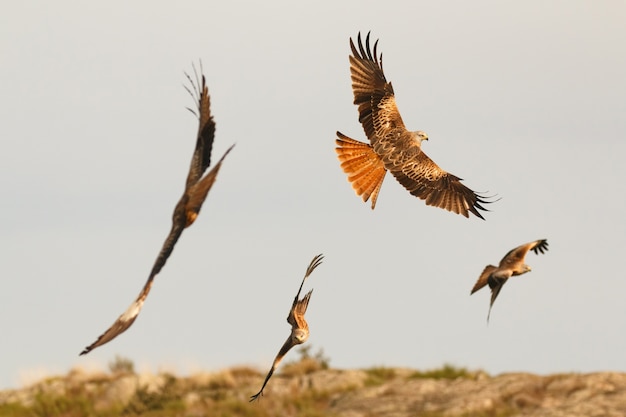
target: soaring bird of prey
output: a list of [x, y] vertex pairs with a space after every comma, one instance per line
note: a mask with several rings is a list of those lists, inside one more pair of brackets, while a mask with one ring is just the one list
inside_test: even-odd
[[342, 167], [357, 194], [366, 202], [371, 198], [371, 209], [375, 208], [377, 198], [387, 170], [413, 195], [425, 201], [427, 205], [436, 206], [467, 217], [469, 212], [484, 220], [479, 210], [487, 211], [481, 204], [491, 203], [484, 196], [476, 193], [461, 183], [461, 178], [444, 171], [421, 150], [422, 141], [428, 140], [427, 134], [421, 131], [410, 131], [406, 128], [396, 105], [393, 87], [387, 80], [383, 71], [382, 56], [377, 55], [378, 40], [374, 43], [373, 52], [370, 46], [370, 34], [368, 33], [364, 46], [359, 32], [358, 39], [358, 49], [350, 38], [352, 54], [349, 58], [354, 102], [358, 106], [359, 118], [370, 144], [357, 141], [337, 131], [336, 150]]
[[490, 311], [503, 285], [510, 277], [524, 274], [531, 271], [531, 267], [525, 263], [525, 256], [531, 250], [536, 254], [543, 253], [548, 250], [548, 244], [546, 239], [542, 239], [524, 244], [509, 251], [502, 259], [497, 267], [490, 265], [486, 266], [472, 289], [470, 294], [472, 294], [488, 284], [492, 293], [487, 321], [489, 321]]
[[149, 293], [156, 275], [161, 271], [183, 231], [193, 223], [197, 217], [210, 189], [215, 181], [219, 170], [224, 159], [234, 145], [229, 148], [222, 157], [203, 178], [204, 173], [209, 166], [215, 131], [215, 124], [210, 109], [210, 99], [204, 75], [202, 75], [200, 84], [197, 73], [194, 66], [195, 84], [189, 74], [185, 74], [191, 85], [192, 90], [185, 86], [188, 92], [197, 103], [197, 111], [187, 108], [199, 118], [199, 126], [195, 150], [192, 157], [184, 192], [173, 212], [171, 229], [153, 266], [146, 283], [137, 298], [119, 318], [93, 343], [85, 348], [79, 355], [85, 355], [97, 347], [109, 342], [129, 328], [137, 317]]
[[307, 269], [299, 289], [295, 297], [288, 315], [287, 321], [292, 327], [291, 333], [281, 348], [274, 360], [271, 368], [267, 375], [259, 392], [250, 397], [250, 403], [261, 396], [266, 385], [280, 362], [289, 350], [296, 345], [304, 343], [309, 338], [309, 331], [308, 324], [304, 318], [312, 292], [312, 289], [301, 299], [298, 299], [305, 280], [322, 261], [324, 255], [320, 254], [313, 258]]

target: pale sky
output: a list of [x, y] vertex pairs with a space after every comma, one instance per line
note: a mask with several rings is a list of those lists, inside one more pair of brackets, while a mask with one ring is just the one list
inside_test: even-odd
[[[106, 2], [98, 6], [77, 1], [10, 3], [0, 17], [0, 182], [1, 192], [0, 389], [18, 386], [39, 375], [64, 373], [73, 367], [104, 368], [117, 355], [133, 360], [137, 369], [170, 370], [182, 374], [248, 364], [265, 373], [289, 332], [286, 316], [309, 260], [320, 252], [326, 257], [304, 287], [314, 289], [307, 315], [312, 351], [322, 348], [334, 368], [392, 366], [428, 369], [448, 363], [495, 374], [514, 371], [540, 373], [626, 370], [626, 281], [621, 259], [626, 248], [626, 164], [626, 4], [620, 1], [428, 1], [369, 1], [268, 1], [262, 2]], [[464, 179], [467, 187], [501, 196], [481, 221], [424, 205], [388, 175], [374, 212], [356, 196], [340, 167], [334, 151], [335, 130], [364, 141], [348, 73], [349, 38], [370, 30], [379, 43], [387, 78], [392, 82], [406, 127], [429, 133], [423, 149], [439, 166]], [[217, 125], [214, 160], [236, 142], [195, 224], [184, 232], [134, 325], [117, 339], [80, 358], [77, 354], [100, 335], [137, 296], [170, 228], [172, 211], [182, 192], [195, 140], [197, 121], [185, 108], [195, 105], [182, 86], [192, 63], [202, 60]], [[481, 270], [519, 244], [547, 237], [550, 252], [526, 257], [534, 271], [509, 280], [498, 297], [487, 326], [488, 290], [468, 295]]]

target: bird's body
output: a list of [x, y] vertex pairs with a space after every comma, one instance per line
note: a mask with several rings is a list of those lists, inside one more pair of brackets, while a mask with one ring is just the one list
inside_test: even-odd
[[291, 332], [289, 336], [282, 346], [274, 360], [271, 368], [267, 375], [259, 392], [251, 397], [250, 401], [256, 400], [263, 394], [263, 390], [279, 364], [288, 351], [295, 346], [303, 343], [309, 338], [309, 327], [304, 317], [312, 293], [311, 289], [301, 300], [299, 297], [305, 280], [322, 261], [323, 257], [321, 254], [314, 257], [308, 267], [297, 294], [296, 294], [287, 318], [287, 322], [291, 325]]
[[[150, 291], [155, 277], [162, 269], [173, 250], [184, 229], [192, 225], [199, 213], [202, 205], [217, 176], [223, 160], [230, 151], [234, 145], [229, 148], [215, 166], [203, 177], [204, 173], [209, 166], [215, 131], [215, 123], [210, 111], [210, 99], [204, 75], [201, 83], [194, 81], [187, 75], [194, 92], [187, 90], [197, 102], [197, 112], [190, 109], [199, 118], [199, 127], [195, 149], [191, 162], [184, 191], [173, 212], [171, 229], [157, 257], [147, 280], [139, 295], [123, 314], [93, 343], [85, 348], [79, 355], [85, 355], [95, 348], [112, 340], [131, 326], [137, 317]], [[196, 84], [200, 87], [199, 91]]]
[[503, 285], [510, 277], [520, 275], [531, 271], [531, 267], [525, 263], [525, 256], [531, 250], [536, 254], [543, 253], [548, 250], [548, 244], [546, 239], [541, 239], [521, 245], [509, 251], [502, 259], [497, 267], [493, 265], [487, 265], [482, 272], [471, 291], [470, 295], [487, 285], [489, 285], [492, 294], [489, 308], [488, 321], [491, 309]]
[[490, 202], [461, 183], [461, 179], [443, 170], [428, 157], [421, 149], [422, 141], [429, 139], [425, 132], [407, 130], [397, 108], [392, 84], [386, 80], [382, 65], [382, 54], [378, 58], [377, 51], [377, 40], [372, 51], [368, 34], [365, 47], [358, 35], [358, 49], [350, 38], [352, 54], [349, 58], [354, 99], [354, 104], [358, 105], [359, 119], [370, 142], [369, 144], [360, 142], [337, 132], [336, 151], [342, 167], [357, 194], [366, 202], [371, 198], [371, 208], [375, 208], [377, 197], [387, 170], [413, 195], [425, 201], [427, 205], [436, 206], [469, 218], [469, 212], [483, 219], [478, 210], [485, 210], [482, 205]]

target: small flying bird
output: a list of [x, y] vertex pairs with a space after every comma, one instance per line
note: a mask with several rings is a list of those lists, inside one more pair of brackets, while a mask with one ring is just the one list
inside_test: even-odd
[[266, 385], [282, 359], [291, 348], [297, 345], [304, 343], [309, 337], [309, 329], [308, 324], [304, 318], [312, 292], [312, 289], [301, 299], [298, 299], [305, 280], [322, 261], [324, 255], [320, 254], [313, 258], [306, 271], [298, 292], [295, 297], [290, 311], [286, 321], [292, 326], [291, 333], [281, 348], [274, 360], [271, 368], [267, 375], [259, 392], [250, 397], [250, 402], [256, 400], [261, 396]]
[[501, 260], [498, 267], [491, 265], [486, 266], [472, 289], [470, 295], [479, 290], [488, 284], [492, 292], [487, 321], [489, 321], [490, 311], [503, 285], [510, 277], [524, 274], [531, 271], [531, 267], [525, 263], [525, 256], [531, 250], [536, 254], [543, 253], [548, 250], [548, 244], [546, 239], [542, 239], [531, 242], [522, 245], [509, 251]]
[[[209, 166], [215, 131], [215, 124], [210, 109], [210, 98], [204, 75], [201, 76], [201, 85], [194, 65], [196, 84], [186, 72], [185, 75], [191, 84], [193, 92], [185, 85], [185, 88], [197, 103], [197, 111], [187, 108], [200, 119], [195, 150], [193, 154], [184, 192], [173, 212], [171, 229], [154, 264], [146, 283], [137, 298], [119, 318], [93, 343], [85, 348], [79, 355], [85, 355], [97, 347], [109, 342], [128, 329], [136, 319], [149, 293], [156, 275], [160, 272], [174, 248], [184, 229], [190, 226], [195, 221], [206, 198], [208, 193], [215, 181], [219, 170], [224, 159], [234, 146], [230, 147], [214, 167], [203, 177], [204, 173]], [[201, 86], [199, 91], [197, 86]]]
[[461, 178], [444, 171], [421, 150], [422, 141], [428, 140], [427, 134], [421, 131], [408, 131], [397, 108], [392, 83], [387, 81], [383, 71], [382, 54], [378, 57], [377, 50], [378, 39], [374, 44], [373, 51], [370, 47], [370, 34], [368, 33], [364, 46], [359, 32], [358, 39], [358, 50], [350, 38], [352, 54], [349, 58], [354, 102], [358, 106], [359, 120], [370, 142], [369, 144], [352, 139], [337, 131], [336, 150], [341, 166], [357, 194], [366, 202], [371, 198], [371, 209], [375, 208], [377, 197], [388, 170], [411, 194], [425, 201], [427, 205], [436, 206], [467, 217], [469, 212], [484, 220], [479, 210], [488, 211], [481, 205], [491, 203], [485, 196], [476, 193], [461, 183]]

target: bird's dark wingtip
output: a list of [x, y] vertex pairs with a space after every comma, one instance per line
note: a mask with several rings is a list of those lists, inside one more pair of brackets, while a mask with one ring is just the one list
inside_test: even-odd
[[[472, 211], [471, 209], [472, 214], [473, 214], [477, 217], [483, 220], [486, 220], [482, 214], [475, 208]], [[484, 211], [488, 211], [490, 210], [486, 210], [478, 205], [474, 206]], [[470, 217], [468, 216], [467, 216], [465, 217]]]
[[539, 242], [532, 250], [535, 254], [540, 254], [538, 253], [544, 254], [549, 249], [547, 239], [541, 239]]
[[[487, 191], [485, 192], [475, 192], [477, 202], [485, 204], [491, 204], [501, 200], [503, 198], [496, 194], [490, 195], [486, 195], [490, 192]], [[495, 198], [498, 197], [497, 199]]]
[[480, 214], [479, 210], [486, 212], [492, 212], [488, 209], [483, 206], [483, 205], [495, 203], [503, 197], [499, 197], [494, 200], [495, 197], [497, 197], [497, 194], [491, 195], [485, 195], [489, 192], [475, 192], [475, 201], [473, 205], [469, 210], [472, 214], [485, 221], [485, 218]]
[[79, 356], [82, 356], [87, 354], [88, 353], [93, 349], [92, 345], [86, 347], [80, 352]]

